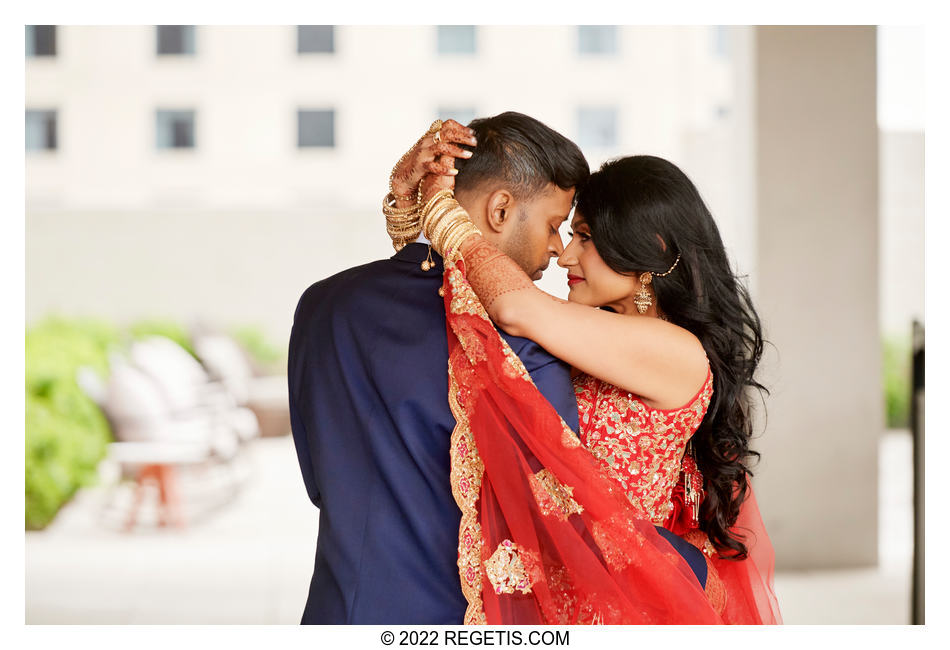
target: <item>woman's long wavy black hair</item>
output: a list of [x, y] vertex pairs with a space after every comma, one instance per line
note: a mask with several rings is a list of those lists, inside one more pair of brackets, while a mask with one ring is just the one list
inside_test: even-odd
[[577, 210], [590, 226], [592, 242], [607, 265], [620, 274], [663, 273], [672, 266], [678, 253], [682, 256], [677, 268], [665, 278], [654, 277], [653, 284], [658, 308], [673, 323], [690, 331], [702, 342], [714, 376], [714, 391], [707, 413], [692, 439], [693, 451], [703, 476], [706, 494], [700, 512], [700, 525], [723, 557], [744, 558], [748, 550], [740, 533], [730, 530], [747, 495], [750, 460], [760, 455], [749, 448], [752, 429], [749, 398], [753, 389], [769, 392], [753, 377], [763, 351], [761, 324], [748, 291], [732, 270], [717, 225], [693, 183], [677, 166], [659, 157], [638, 155], [609, 161], [592, 174], [578, 196]]

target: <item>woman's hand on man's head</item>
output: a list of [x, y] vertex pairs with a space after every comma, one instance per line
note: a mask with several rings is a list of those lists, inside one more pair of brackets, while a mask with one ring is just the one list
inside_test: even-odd
[[476, 146], [477, 142], [474, 135], [474, 131], [452, 119], [443, 122], [437, 130], [429, 129], [400, 160], [393, 169], [391, 180], [391, 189], [397, 198], [401, 197], [406, 200], [410, 197], [414, 197], [421, 181], [427, 174], [445, 177], [451, 180], [457, 172], [454, 166], [454, 158], [470, 158], [472, 153], [460, 147], [461, 144]]

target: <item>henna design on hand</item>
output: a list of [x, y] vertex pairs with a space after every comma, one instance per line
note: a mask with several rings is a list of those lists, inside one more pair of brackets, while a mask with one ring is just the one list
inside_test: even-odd
[[[423, 178], [421, 182], [421, 189], [422, 197], [421, 201], [423, 205], [429, 201], [436, 194], [443, 189], [454, 190], [455, 181], [453, 175], [427, 173]], [[453, 164], [453, 159], [449, 158], [445, 164]]]
[[[473, 154], [458, 145], [477, 146], [474, 131], [451, 119], [443, 122], [440, 132], [440, 141], [436, 142], [433, 134], [426, 132], [394, 167], [392, 177], [392, 187], [396, 194], [403, 197], [414, 196], [420, 182], [426, 174], [454, 175], [454, 158], [467, 158]], [[406, 207], [411, 201], [405, 201], [401, 207]]]

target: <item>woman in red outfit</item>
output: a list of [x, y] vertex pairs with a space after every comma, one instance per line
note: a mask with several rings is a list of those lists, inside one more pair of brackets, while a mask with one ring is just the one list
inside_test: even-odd
[[[420, 227], [445, 260], [444, 293], [449, 341], [450, 402], [458, 422], [452, 444], [453, 490], [462, 511], [459, 548], [460, 575], [469, 606], [466, 623], [779, 623], [780, 617], [772, 588], [772, 551], [748, 483], [751, 427], [748, 388], [763, 389], [753, 376], [763, 347], [760, 324], [747, 292], [732, 272], [714, 220], [690, 180], [673, 163], [651, 156], [634, 156], [606, 163], [579, 193], [570, 241], [557, 262], [568, 270], [569, 301], [541, 292], [518, 266], [483, 238], [451, 194], [451, 176], [430, 173], [420, 185]], [[581, 430], [576, 437], [532, 384], [522, 365], [493, 327], [492, 321], [510, 334], [530, 338], [573, 367]], [[663, 525], [703, 550], [709, 570], [705, 589], [652, 526]]]

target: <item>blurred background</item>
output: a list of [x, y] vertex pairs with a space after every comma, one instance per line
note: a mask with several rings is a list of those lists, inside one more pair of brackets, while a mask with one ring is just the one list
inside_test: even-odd
[[[379, 207], [393, 163], [437, 117], [462, 121], [513, 109], [534, 116], [579, 143], [593, 168], [613, 156], [647, 152], [673, 160], [693, 179], [715, 216], [737, 270], [746, 274], [769, 341], [761, 377], [773, 393], [757, 411], [761, 460], [753, 483], [777, 554], [776, 586], [786, 623], [920, 623], [923, 600], [922, 516], [924, 89], [923, 28], [831, 26], [276, 26], [25, 26], [26, 315], [26, 623], [298, 623], [312, 572], [318, 514], [306, 496], [290, 436], [286, 389], [286, 346], [298, 297], [309, 285], [342, 269], [392, 255]], [[553, 264], [539, 285], [565, 297], [566, 275]]]

